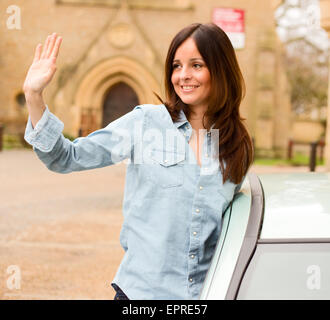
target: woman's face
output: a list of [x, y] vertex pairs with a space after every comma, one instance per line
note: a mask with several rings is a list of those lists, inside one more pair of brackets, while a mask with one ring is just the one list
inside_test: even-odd
[[176, 93], [181, 99], [186, 104], [193, 107], [198, 107], [207, 108], [207, 102], [210, 92], [211, 86], [210, 73], [201, 55], [196, 46], [195, 41], [191, 38], [187, 38], [178, 48], [175, 54], [173, 62], [173, 70], [171, 80]]

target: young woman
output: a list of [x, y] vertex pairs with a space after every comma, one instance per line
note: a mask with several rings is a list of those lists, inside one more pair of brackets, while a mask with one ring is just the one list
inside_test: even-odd
[[174, 38], [170, 46], [165, 65], [166, 102], [159, 105], [138, 105], [130, 112], [84, 138], [78, 138], [72, 142], [62, 136], [63, 123], [50, 112], [42, 97], [42, 91], [51, 80], [56, 70], [55, 65], [62, 39], [55, 34], [48, 37], [43, 48], [40, 44], [36, 47], [35, 57], [26, 77], [24, 88], [29, 114], [25, 138], [33, 147], [38, 156], [50, 170], [62, 173], [103, 167], [128, 159], [123, 208], [124, 220], [119, 241], [126, 252], [112, 285], [117, 292], [116, 299], [198, 299], [221, 229], [222, 214], [238, 190], [252, 161], [253, 153], [251, 139], [240, 118], [239, 108], [244, 92], [244, 83], [234, 50], [229, 39], [221, 29], [213, 24], [192, 24], [179, 32]]

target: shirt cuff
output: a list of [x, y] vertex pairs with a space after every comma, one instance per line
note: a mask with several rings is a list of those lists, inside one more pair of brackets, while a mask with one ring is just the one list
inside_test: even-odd
[[50, 152], [53, 148], [62, 132], [64, 125], [62, 121], [58, 119], [55, 115], [50, 112], [48, 106], [45, 104], [46, 108], [40, 120], [36, 124], [35, 128], [32, 127], [30, 116], [29, 116], [25, 132], [24, 139], [31, 145], [35, 148], [43, 152]]

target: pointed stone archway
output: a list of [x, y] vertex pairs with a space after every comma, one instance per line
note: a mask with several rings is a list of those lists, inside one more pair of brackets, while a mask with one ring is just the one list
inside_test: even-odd
[[[102, 62], [98, 64], [90, 70], [82, 80], [79, 85], [76, 92], [74, 103], [78, 111], [76, 114], [74, 129], [77, 134], [83, 136], [102, 127], [103, 123], [103, 107], [108, 92], [110, 88], [119, 83], [123, 83], [131, 88], [135, 92], [139, 104], [150, 103], [159, 104], [158, 100], [152, 92], [160, 93], [160, 85], [151, 73], [144, 67], [132, 59], [125, 57], [115, 57]], [[131, 109], [124, 112], [124, 114], [136, 107], [131, 105]]]

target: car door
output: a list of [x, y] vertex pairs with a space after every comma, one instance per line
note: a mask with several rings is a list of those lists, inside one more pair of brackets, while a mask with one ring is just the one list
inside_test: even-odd
[[220, 300], [223, 299], [235, 299], [244, 272], [251, 256], [254, 251], [259, 231], [263, 209], [263, 199], [262, 188], [258, 178], [255, 174], [250, 173], [243, 183], [241, 190], [235, 197], [229, 209], [225, 212], [221, 234], [218, 242], [201, 292], [200, 299]]

